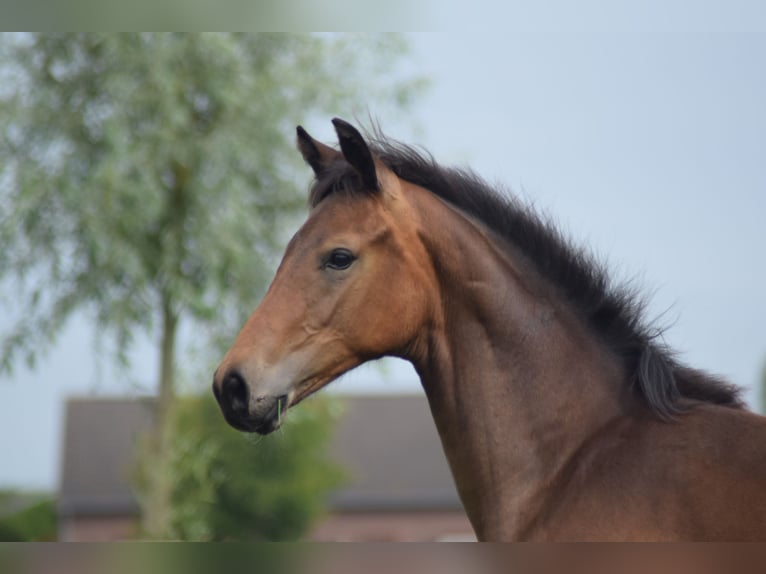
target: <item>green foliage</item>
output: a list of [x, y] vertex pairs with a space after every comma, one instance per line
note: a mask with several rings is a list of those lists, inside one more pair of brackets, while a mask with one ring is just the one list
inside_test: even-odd
[[339, 467], [329, 460], [327, 450], [338, 405], [329, 397], [314, 397], [290, 413], [282, 430], [266, 437], [244, 435], [228, 426], [224, 421], [211, 395], [179, 397], [173, 416], [171, 458], [167, 466], [172, 486], [170, 537], [183, 540], [293, 540], [302, 537], [322, 512], [328, 492], [341, 484], [343, 474]]
[[165, 318], [187, 318], [207, 327], [197, 334], [233, 333], [260, 295], [297, 212], [303, 211], [307, 173], [293, 147], [295, 125], [321, 113], [349, 114], [380, 102], [407, 103], [420, 82], [392, 79], [394, 64], [407, 50], [396, 35], [198, 34], [66, 34], [0, 35], [0, 245], [0, 279], [15, 280], [11, 310], [18, 320], [0, 347], [0, 368], [10, 369], [20, 355], [30, 362], [53, 340], [72, 311], [87, 308], [96, 318], [100, 335], [112, 334], [121, 359], [137, 331], [157, 336]]
[[32, 496], [25, 495], [12, 491], [2, 491], [0, 495], [0, 541], [7, 542], [34, 541], [50, 541], [56, 539], [57, 529], [57, 516], [54, 500], [48, 497]]

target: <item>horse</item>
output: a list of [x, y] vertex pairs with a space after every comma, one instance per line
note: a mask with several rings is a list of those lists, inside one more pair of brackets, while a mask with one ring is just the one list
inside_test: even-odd
[[738, 387], [680, 363], [646, 315], [642, 300], [632, 286], [615, 282], [587, 249], [573, 245], [546, 216], [506, 191], [493, 188], [470, 170], [440, 166], [428, 152], [386, 138], [378, 129], [365, 136], [348, 122], [335, 118], [339, 149], [316, 141], [299, 125], [296, 145], [315, 175], [309, 191], [309, 216], [290, 241], [275, 276], [259, 306], [247, 320], [214, 375], [213, 392], [229, 424], [242, 431], [266, 434], [279, 428], [290, 408], [359, 364], [389, 355], [411, 361], [422, 383], [463, 506], [479, 541], [665, 541], [766, 540], [766, 419], [745, 409]]

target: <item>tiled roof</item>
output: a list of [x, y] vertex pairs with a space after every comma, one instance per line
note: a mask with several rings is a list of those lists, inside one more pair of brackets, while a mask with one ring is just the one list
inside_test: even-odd
[[342, 509], [372, 508], [377, 509], [449, 509], [461, 507], [433, 420], [425, 397], [421, 395], [395, 396], [380, 395], [346, 397], [343, 417], [338, 424], [332, 446], [333, 455], [348, 469], [352, 479], [346, 487], [336, 492], [331, 498], [332, 506]]
[[82, 514], [132, 514], [138, 511], [137, 503], [132, 493], [130, 484], [134, 450], [139, 434], [150, 426], [152, 419], [153, 400], [117, 399], [70, 399], [66, 406], [64, 439], [58, 504], [61, 515]]

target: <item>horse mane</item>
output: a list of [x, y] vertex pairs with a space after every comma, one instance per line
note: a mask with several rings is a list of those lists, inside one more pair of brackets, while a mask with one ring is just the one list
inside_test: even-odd
[[[617, 284], [610, 277], [605, 266], [588, 251], [571, 243], [547, 216], [508, 193], [498, 191], [470, 170], [440, 166], [428, 152], [385, 138], [378, 129], [368, 140], [371, 152], [400, 178], [424, 188], [461, 211], [478, 220], [521, 252], [546, 281], [551, 282], [613, 352], [622, 360], [630, 386], [654, 414], [663, 419], [670, 419], [686, 410], [690, 403], [687, 399], [736, 408], [744, 408], [739, 387], [720, 379], [680, 364], [662, 339], [662, 331], [645, 320], [646, 301], [630, 283]], [[355, 193], [361, 190], [359, 177], [345, 161], [338, 161], [327, 169], [313, 184], [308, 202], [313, 207], [332, 193]]]

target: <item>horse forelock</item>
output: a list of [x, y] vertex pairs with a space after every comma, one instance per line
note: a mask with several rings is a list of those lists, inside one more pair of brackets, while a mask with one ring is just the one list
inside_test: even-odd
[[337, 161], [326, 168], [322, 175], [315, 178], [310, 187], [308, 201], [310, 208], [314, 208], [329, 196], [335, 194], [354, 194], [361, 193], [361, 179], [352, 167], [345, 161]]

